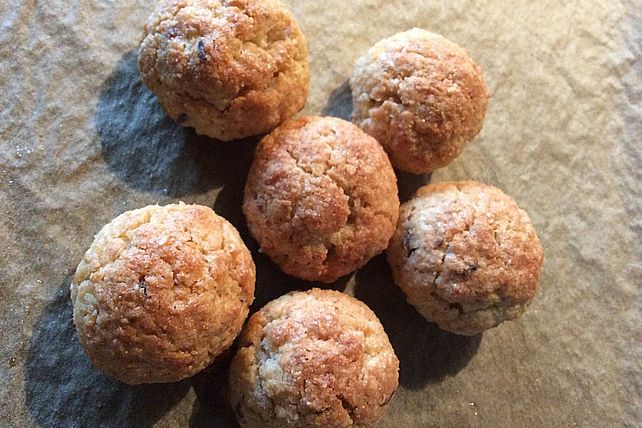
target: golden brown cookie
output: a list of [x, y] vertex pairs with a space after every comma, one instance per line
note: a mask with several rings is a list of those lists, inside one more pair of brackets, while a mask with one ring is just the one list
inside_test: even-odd
[[277, 0], [240, 0], [224, 1], [202, 0], [164, 0], [157, 11], [153, 13], [146, 24], [139, 52], [139, 67], [142, 80], [155, 94], [168, 115], [182, 125], [192, 127], [199, 133], [221, 140], [232, 140], [268, 132], [303, 108], [307, 98], [309, 78], [306, 41], [291, 13]]
[[451, 162], [459, 155], [466, 143], [479, 133], [482, 127], [487, 104], [488, 96], [481, 69], [461, 47], [439, 35], [416, 28], [379, 41], [362, 57], [358, 60], [350, 82], [353, 100], [353, 122], [366, 132], [374, 137], [384, 146], [394, 166], [401, 170], [417, 174], [430, 172]]
[[251, 317], [240, 338], [239, 348], [230, 368], [231, 403], [240, 424], [247, 427], [329, 427], [370, 426], [377, 422], [398, 386], [398, 360], [384, 330], [376, 316], [366, 305], [356, 299], [337, 291], [314, 289], [306, 292], [292, 292], [269, 303]]
[[74, 322], [82, 344], [93, 363], [107, 374], [129, 384], [172, 382], [194, 375], [211, 363], [216, 356], [229, 347], [240, 331], [254, 297], [255, 267], [250, 254], [234, 227], [207, 207], [181, 204], [151, 206], [123, 213], [101, 229], [80, 263], [71, 284]]
[[409, 302], [426, 318], [438, 324], [440, 328], [458, 334], [473, 335], [495, 326], [506, 320], [514, 320], [521, 315], [537, 292], [543, 260], [543, 251], [529, 216], [511, 198], [495, 187], [472, 181], [434, 183], [420, 188], [413, 199], [402, 205], [396, 232], [390, 242], [387, 255], [395, 281], [405, 293]]
[[330, 282], [357, 269], [386, 248], [396, 223], [399, 205], [395, 175], [387, 156], [379, 144], [352, 124], [337, 118], [306, 117], [286, 122], [263, 139], [257, 147], [245, 188], [243, 209], [251, 232], [260, 244], [262, 250], [288, 274], [307, 280]]

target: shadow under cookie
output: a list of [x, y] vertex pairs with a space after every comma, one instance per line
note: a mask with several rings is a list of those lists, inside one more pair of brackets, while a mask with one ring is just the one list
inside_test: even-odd
[[80, 345], [72, 319], [72, 307], [69, 288], [71, 274], [57, 290], [53, 299], [45, 309], [35, 325], [25, 366], [25, 379], [26, 405], [33, 420], [41, 426], [66, 426], [70, 427], [95, 426], [121, 428], [127, 426], [150, 427], [184, 397], [190, 387], [190, 380], [185, 380], [177, 383], [130, 386], [106, 376], [93, 366]]
[[379, 317], [400, 361], [400, 385], [409, 389], [420, 389], [428, 383], [437, 383], [447, 376], [453, 376], [467, 365], [477, 351], [483, 335], [469, 336], [460, 336], [441, 330], [433, 323], [427, 321], [407, 302], [403, 293], [394, 283], [384, 253], [372, 260], [356, 274], [355, 297], [367, 304]]
[[342, 84], [333, 90], [322, 112], [322, 116], [330, 116], [340, 118], [349, 121], [351, 120], [352, 108], [352, 98], [351, 89], [349, 83], [349, 79], [346, 79]]
[[228, 371], [230, 362], [236, 350], [236, 344], [229, 350], [222, 354], [207, 368], [190, 379], [197, 397], [193, 405], [192, 412], [189, 421], [189, 426], [193, 428], [206, 427], [234, 427], [238, 426], [234, 413], [229, 403]]
[[131, 50], [124, 55], [102, 87], [94, 119], [101, 145], [103, 156], [110, 170], [126, 185], [137, 190], [176, 197], [196, 193], [203, 193], [224, 184], [237, 173], [237, 161], [239, 153], [243, 155], [251, 154], [258, 137], [230, 142], [222, 142], [198, 135], [192, 128], [184, 128], [166, 115], [153, 93], [141, 83], [137, 63], [138, 59], [137, 50]]
[[400, 203], [404, 203], [411, 199], [417, 190], [425, 185], [430, 184], [431, 180], [431, 173], [418, 175], [397, 170], [395, 170], [399, 192]]

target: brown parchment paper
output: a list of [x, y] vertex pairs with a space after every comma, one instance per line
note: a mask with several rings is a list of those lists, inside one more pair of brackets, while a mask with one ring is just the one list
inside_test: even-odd
[[[393, 284], [383, 256], [377, 257], [358, 273], [333, 285], [363, 300], [379, 315], [401, 361], [400, 386], [382, 427], [640, 426], [642, 422], [642, 219], [640, 207], [642, 200], [642, 4], [638, 1], [393, 1], [371, 0], [336, 2], [292, 0], [290, 4], [309, 40], [312, 75], [311, 92], [305, 112], [349, 117], [351, 106], [347, 81], [356, 58], [380, 38], [417, 26], [441, 33], [465, 47], [482, 66], [492, 96], [483, 131], [453, 164], [426, 177], [399, 176], [403, 195], [427, 180], [475, 179], [499, 186], [531, 214], [546, 252], [541, 292], [523, 318], [470, 339], [441, 332], [416, 314]], [[182, 201], [209, 205], [236, 225], [254, 254], [258, 269], [256, 308], [288, 290], [310, 286], [286, 276], [255, 249], [240, 209], [242, 188], [256, 138], [222, 145], [177, 126], [163, 114], [154, 96], [140, 84], [136, 66], [138, 37], [154, 2], [140, 0], [0, 1], [0, 426], [235, 426], [224, 401], [225, 357], [205, 373], [177, 384], [130, 387], [109, 379], [93, 368], [80, 348], [72, 324], [68, 289], [71, 273], [101, 226], [123, 211], [150, 204]]]

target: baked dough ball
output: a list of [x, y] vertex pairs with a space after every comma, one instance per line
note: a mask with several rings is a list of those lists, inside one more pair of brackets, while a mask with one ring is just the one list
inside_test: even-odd
[[438, 34], [415, 28], [406, 32], [396, 34], [375, 44], [357, 63], [350, 82], [353, 99], [353, 122], [380, 142], [386, 150], [394, 166], [401, 170], [417, 174], [430, 172], [451, 162], [459, 155], [466, 143], [479, 133], [482, 127], [487, 104], [488, 96], [481, 69], [462, 48]]
[[518, 318], [525, 310], [537, 291], [543, 259], [543, 251], [533, 226], [526, 212], [520, 209], [511, 198], [495, 187], [471, 181], [434, 183], [420, 188], [413, 199], [402, 206], [396, 232], [391, 240], [387, 255], [395, 281], [407, 296], [408, 301], [426, 318], [436, 323], [444, 330], [463, 335], [473, 335], [495, 326], [504, 321]]
[[168, 115], [181, 124], [195, 128], [196, 132], [221, 140], [233, 140], [267, 132], [303, 108], [308, 94], [309, 72], [306, 41], [291, 13], [277, 0], [165, 0], [147, 22], [139, 52], [139, 64], [142, 80], [155, 94]]
[[234, 227], [207, 207], [181, 204], [150, 206], [123, 213], [101, 229], [80, 263], [71, 284], [74, 322], [82, 344], [93, 363], [107, 374], [129, 384], [153, 383], [177, 381], [196, 374], [212, 362], [216, 356], [229, 347], [242, 328], [254, 296], [255, 267], [250, 254]]
[[313, 289], [306, 292], [296, 292], [285, 295], [269, 303], [251, 317], [240, 338], [239, 349], [231, 364], [230, 373], [231, 402], [240, 424], [247, 427], [336, 427], [372, 425], [381, 417], [386, 405], [397, 388], [399, 362], [384, 330], [376, 316], [365, 304], [338, 291]]
[[263, 139], [257, 147], [245, 189], [243, 209], [251, 232], [265, 253], [287, 273], [306, 280], [330, 282], [357, 269], [386, 248], [394, 230], [398, 214], [399, 204], [395, 174], [387, 157], [378, 143], [351, 123], [335, 118], [306, 117], [286, 122]]

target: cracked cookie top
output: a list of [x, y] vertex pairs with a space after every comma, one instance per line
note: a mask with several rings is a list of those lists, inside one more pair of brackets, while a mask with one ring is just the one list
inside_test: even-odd
[[172, 382], [194, 375], [211, 363], [216, 356], [229, 347], [240, 331], [254, 297], [255, 267], [250, 254], [234, 227], [207, 207], [181, 204], [151, 206], [123, 213], [101, 229], [80, 263], [71, 283], [71, 297], [74, 308], [74, 320], [81, 343], [94, 364], [108, 374], [130, 384]]
[[305, 117], [284, 123], [261, 141], [256, 150], [245, 188], [243, 209], [251, 232], [260, 244], [262, 250], [288, 274], [304, 279], [330, 282], [357, 269], [386, 248], [395, 226], [398, 215], [399, 204], [395, 174], [387, 157], [379, 144], [352, 124], [338, 118]]
[[161, 104], [173, 119], [186, 126], [194, 127], [197, 132], [222, 140], [236, 139], [267, 132], [304, 107], [307, 96], [309, 76], [306, 41], [291, 13], [277, 0], [165, 0], [146, 24], [139, 52], [139, 67], [143, 81], [157, 96]]
[[388, 338], [375, 314], [362, 302], [338, 291], [314, 289], [304, 292], [292, 292], [271, 302], [251, 317], [240, 338], [239, 348], [230, 368], [231, 403], [242, 426], [254, 427], [283, 426], [318, 427], [371, 426], [379, 419], [398, 385], [398, 362]]
[[398, 225], [387, 252], [395, 281], [406, 294], [409, 302], [426, 318], [437, 323], [442, 329], [461, 334], [475, 334], [521, 315], [536, 293], [543, 260], [543, 251], [531, 221], [526, 212], [518, 208], [514, 200], [495, 187], [472, 181], [433, 183], [418, 190], [414, 198], [401, 207]]
[[379, 41], [362, 57], [357, 61], [350, 83], [353, 101], [353, 122], [383, 145], [396, 168], [416, 174], [429, 172], [446, 165], [459, 155], [466, 143], [479, 133], [482, 127], [488, 99], [488, 95], [481, 69], [462, 48], [438, 34], [415, 28]]

